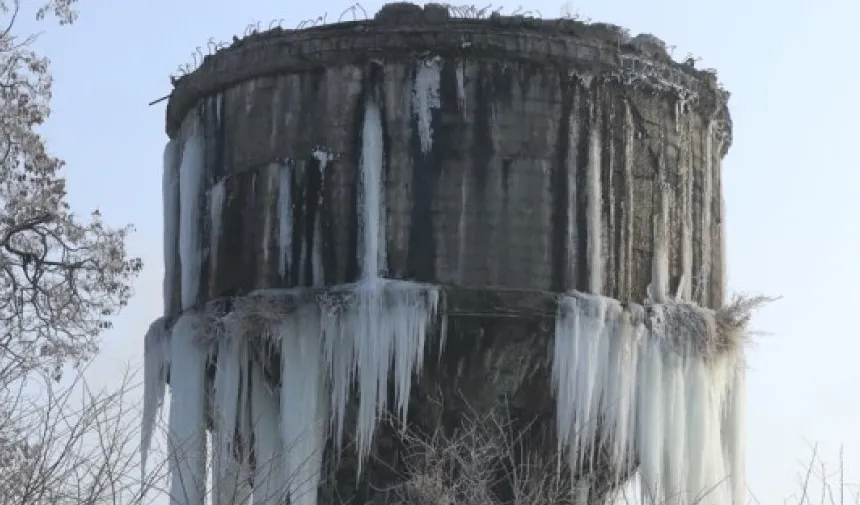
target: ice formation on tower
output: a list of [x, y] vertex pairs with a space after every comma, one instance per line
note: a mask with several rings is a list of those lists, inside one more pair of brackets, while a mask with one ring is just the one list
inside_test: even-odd
[[598, 451], [604, 452], [621, 468], [633, 466], [638, 455], [640, 485], [645, 504], [744, 503], [744, 363], [742, 350], [743, 328], [731, 307], [714, 312], [688, 304], [672, 303], [625, 307], [611, 298], [578, 294], [560, 298], [556, 324], [553, 358], [553, 380], [557, 397], [558, 446], [573, 468], [592, 468]]
[[[143, 431], [150, 435], [165, 382], [161, 371], [168, 360], [175, 365], [171, 368], [170, 434], [172, 446], [182, 457], [171, 460], [173, 503], [180, 505], [201, 503], [205, 473], [206, 367], [213, 355], [216, 363], [211, 396], [210, 414], [214, 417], [213, 462], [216, 501], [239, 493], [243, 472], [252, 472], [235, 440], [256, 440], [256, 464], [268, 463], [265, 471], [260, 467], [253, 492], [273, 496], [284, 486], [293, 503], [315, 504], [325, 441], [333, 435], [339, 443], [352, 383], [356, 382], [359, 395], [356, 435], [360, 457], [368, 457], [378, 418], [387, 407], [387, 385], [390, 378], [395, 381], [397, 410], [405, 416], [412, 377], [422, 366], [426, 330], [435, 319], [439, 292], [436, 287], [404, 282], [374, 279], [334, 290], [295, 307], [294, 298], [302, 299], [300, 290], [264, 290], [237, 301], [233, 312], [223, 317], [186, 313], [174, 324], [169, 341], [169, 358], [164, 354], [165, 346], [156, 322], [147, 343], [146, 411]], [[274, 345], [281, 357], [279, 398], [261, 372], [263, 364], [247, 356], [250, 344], [265, 350]], [[247, 329], [259, 327], [256, 339]]]
[[[314, 505], [320, 477], [321, 457], [327, 439], [339, 444], [343, 434], [345, 412], [354, 382], [358, 391], [357, 441], [360, 460], [367, 458], [380, 415], [388, 409], [387, 383], [394, 380], [396, 412], [405, 418], [412, 375], [421, 369], [429, 328], [435, 320], [441, 288], [409, 282], [371, 279], [353, 285], [337, 287], [309, 300], [298, 290], [262, 290], [237, 301], [232, 313], [220, 318], [187, 313], [176, 322], [167, 341], [157, 321], [148, 335], [145, 434], [151, 433], [154, 411], [163, 392], [165, 363], [173, 363], [170, 431], [174, 447], [182, 447], [183, 457], [172, 463], [173, 496], [201, 497], [203, 479], [206, 363], [216, 354], [211, 408], [215, 415], [213, 445], [216, 504], [242, 492], [243, 477], [254, 473], [247, 460], [247, 449], [234, 446], [235, 440], [255, 440], [257, 466], [253, 496], [290, 496], [294, 503]], [[574, 293], [560, 297], [552, 355], [552, 378], [557, 401], [558, 448], [573, 468], [591, 468], [599, 451], [621, 467], [638, 463], [644, 503], [688, 503], [708, 489], [702, 504], [742, 503], [744, 490], [744, 364], [742, 348], [743, 329], [728, 309], [715, 312], [684, 303], [625, 306], [607, 297]], [[262, 362], [249, 358], [248, 346], [278, 350], [281, 357], [279, 397], [264, 375]], [[177, 505], [203, 502], [175, 498]], [[257, 327], [256, 338], [247, 331]]]

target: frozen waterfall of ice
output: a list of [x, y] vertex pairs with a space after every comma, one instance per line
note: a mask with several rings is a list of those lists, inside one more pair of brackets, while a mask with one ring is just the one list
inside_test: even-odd
[[598, 453], [609, 455], [616, 466], [632, 464], [635, 453], [639, 459], [639, 479], [645, 503], [687, 505], [699, 497], [704, 505], [744, 503], [744, 365], [742, 349], [717, 352], [708, 347], [709, 332], [716, 331], [712, 313], [690, 305], [675, 304], [623, 307], [615, 300], [598, 296], [578, 294], [562, 297], [559, 303], [553, 359], [553, 381], [557, 399], [557, 424], [560, 450], [565, 451], [572, 467], [591, 468]]

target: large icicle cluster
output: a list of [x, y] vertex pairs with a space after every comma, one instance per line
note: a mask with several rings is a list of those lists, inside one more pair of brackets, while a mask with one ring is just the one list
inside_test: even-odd
[[618, 301], [603, 297], [578, 294], [560, 299], [554, 349], [553, 376], [557, 399], [557, 422], [560, 454], [566, 453], [572, 468], [592, 469], [598, 454], [608, 456], [615, 468], [623, 469], [639, 463], [639, 477], [644, 502], [655, 504], [740, 504], [744, 502], [744, 371], [742, 326], [729, 309], [714, 312], [686, 304], [671, 304], [623, 307]]
[[[357, 443], [360, 460], [368, 456], [378, 419], [387, 407], [387, 384], [393, 377], [398, 412], [405, 417], [413, 373], [418, 373], [423, 362], [426, 329], [435, 321], [439, 294], [438, 287], [409, 282], [371, 279], [353, 285], [341, 286], [308, 300], [303, 289], [258, 291], [235, 301], [234, 308], [228, 315], [184, 313], [167, 335], [161, 321], [154, 323], [147, 340], [146, 411], [143, 430], [148, 441], [164, 389], [166, 366], [171, 362], [170, 442], [178, 458], [170, 458], [172, 503], [202, 505], [206, 453], [205, 430], [207, 416], [213, 417], [212, 458], [213, 504], [234, 503], [237, 495], [243, 503], [252, 492], [254, 503], [276, 503], [288, 493], [292, 504], [315, 505], [325, 443], [330, 436], [339, 444], [344, 432], [345, 413], [354, 384], [358, 392]], [[253, 345], [264, 352], [276, 347], [281, 358], [279, 395], [264, 378], [265, 359], [251, 359], [249, 347]], [[216, 369], [209, 388], [207, 384], [207, 363], [214, 361]], [[254, 465], [249, 460], [249, 452], [244, 444], [254, 440]], [[250, 493], [246, 488], [249, 481], [255, 483]]]

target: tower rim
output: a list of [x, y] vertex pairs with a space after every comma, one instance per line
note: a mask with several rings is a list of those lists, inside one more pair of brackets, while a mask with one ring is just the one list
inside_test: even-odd
[[674, 95], [681, 106], [692, 106], [720, 125], [727, 138], [723, 145], [727, 150], [731, 137], [731, 122], [727, 103], [730, 94], [719, 84], [714, 69], [696, 69], [693, 61], [677, 62], [672, 58], [661, 40], [647, 33], [632, 37], [621, 27], [604, 23], [588, 23], [568, 18], [546, 19], [495, 13], [485, 17], [452, 17], [450, 8], [432, 4], [422, 7], [404, 2], [385, 5], [373, 19], [340, 22], [292, 30], [277, 27], [235, 39], [231, 45], [204, 57], [197, 69], [176, 79], [166, 107], [166, 134], [175, 139], [185, 117], [202, 99], [254, 79], [302, 72], [336, 65], [362, 65], [439, 56], [466, 60], [503, 61], [526, 63], [555, 68], [581, 78], [613, 80], [623, 85]]

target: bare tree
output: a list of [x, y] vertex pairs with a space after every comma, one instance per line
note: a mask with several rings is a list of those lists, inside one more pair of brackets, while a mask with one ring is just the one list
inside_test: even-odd
[[[30, 3], [17, 0], [0, 0], [0, 504], [85, 503], [108, 492], [99, 486], [111, 485], [110, 493], [115, 496], [122, 481], [115, 478], [132, 459], [130, 427], [122, 399], [127, 391], [127, 383], [111, 393], [90, 393], [80, 401], [70, 401], [81, 383], [57, 384], [63, 365], [81, 366], [96, 354], [98, 334], [110, 326], [110, 318], [131, 298], [131, 282], [143, 266], [138, 258], [129, 258], [124, 244], [131, 227], [113, 228], [104, 223], [98, 211], [82, 218], [73, 213], [67, 201], [63, 161], [49, 153], [38, 129], [49, 118], [52, 83], [48, 59], [33, 50], [36, 35], [16, 33], [16, 21], [26, 14], [40, 20], [53, 16], [61, 26], [76, 20], [75, 0], [42, 0]], [[86, 491], [75, 498], [73, 490]]]
[[29, 377], [27, 386], [13, 390], [7, 389], [0, 393], [0, 441], [7, 439], [5, 451], [0, 452], [0, 505], [74, 505], [120, 503], [139, 503], [136, 497], [141, 496], [137, 468], [138, 416], [128, 395], [134, 388], [130, 375], [124, 375], [115, 389], [92, 391], [82, 379], [60, 385], [49, 377], [39, 378]]
[[[49, 375], [33, 374], [28, 379], [29, 387], [0, 389], [0, 446], [6, 446], [0, 453], [0, 505], [148, 505], [155, 502], [162, 504], [171, 491], [168, 475], [169, 466], [177, 461], [186, 462], [201, 455], [191, 452], [195, 442], [171, 439], [170, 427], [159, 421], [156, 426], [158, 434], [146, 470], [141, 467], [139, 447], [140, 437], [139, 384], [134, 375], [126, 372], [108, 389], [92, 390], [79, 373], [74, 381], [55, 382]], [[284, 503], [291, 483], [297, 481], [299, 475], [287, 475], [282, 464], [282, 451], [275, 447], [264, 457], [250, 458], [249, 447], [235, 454], [219, 445], [217, 433], [210, 433], [211, 446], [201, 463], [205, 470], [205, 482], [196, 482], [184, 488], [197, 487], [208, 501], [217, 505], [249, 505], [252, 493], [262, 502]], [[255, 421], [249, 414], [247, 421], [252, 431]]]
[[[0, 375], [9, 378], [14, 370], [17, 378], [39, 367], [58, 374], [63, 364], [81, 364], [97, 352], [96, 336], [110, 325], [110, 317], [127, 302], [131, 294], [131, 282], [143, 265], [139, 259], [129, 257], [125, 248], [125, 240], [132, 227], [112, 228], [103, 221], [97, 210], [88, 217], [75, 216], [67, 203], [63, 161], [48, 152], [38, 128], [49, 116], [52, 85], [48, 59], [33, 50], [34, 35], [21, 36], [15, 33], [15, 22], [23, 13], [20, 0], [0, 0], [0, 16], [7, 18], [0, 32]], [[76, 19], [75, 0], [43, 0], [43, 4], [22, 6], [34, 8], [37, 20], [54, 15], [61, 25], [71, 23]]]

